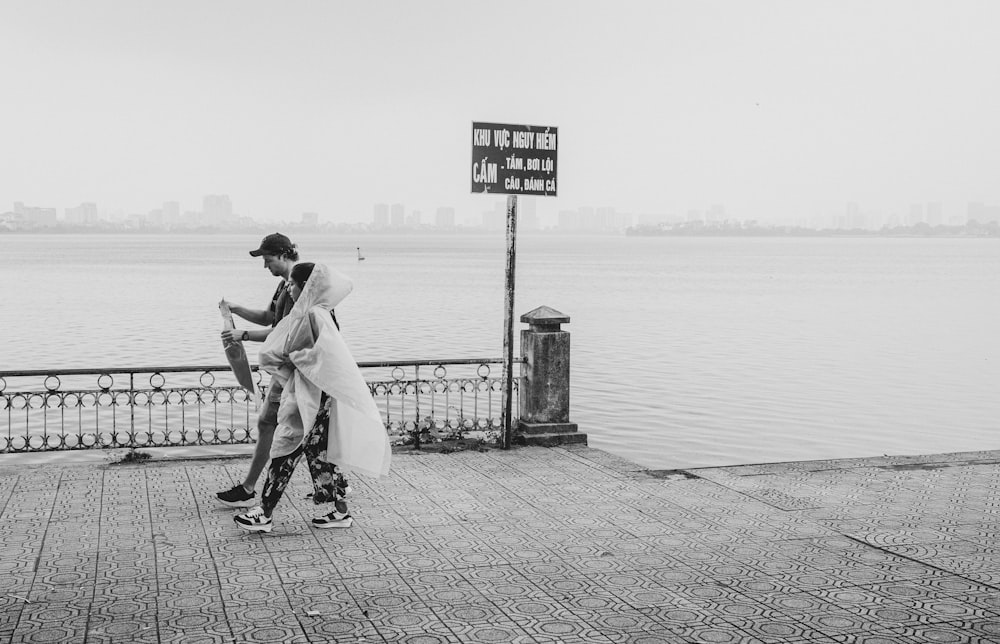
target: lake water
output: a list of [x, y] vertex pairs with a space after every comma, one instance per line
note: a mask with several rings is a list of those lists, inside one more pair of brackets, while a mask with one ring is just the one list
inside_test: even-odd
[[[517, 248], [516, 317], [544, 304], [571, 316], [571, 418], [596, 446], [652, 468], [666, 468], [1000, 448], [1000, 244], [994, 239], [697, 238], [521, 235]], [[225, 364], [219, 343], [218, 299], [264, 308], [277, 281], [248, 253], [260, 235], [0, 235], [0, 370], [84, 367]], [[336, 310], [356, 360], [499, 358], [502, 352], [505, 244], [503, 235], [345, 235], [294, 233], [304, 261], [328, 262], [354, 278], [355, 292]], [[366, 261], [356, 261], [356, 246], [362, 247]]]

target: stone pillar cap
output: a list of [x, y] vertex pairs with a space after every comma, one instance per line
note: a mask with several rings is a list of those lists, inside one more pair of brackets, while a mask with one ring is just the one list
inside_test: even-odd
[[541, 306], [521, 316], [520, 321], [524, 323], [543, 326], [556, 325], [570, 322], [570, 317], [554, 309], [547, 306]]

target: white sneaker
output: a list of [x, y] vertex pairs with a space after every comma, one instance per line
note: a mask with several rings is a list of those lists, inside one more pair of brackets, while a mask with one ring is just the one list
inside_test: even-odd
[[273, 525], [272, 518], [265, 516], [262, 508], [258, 506], [243, 514], [235, 515], [234, 522], [241, 528], [253, 532], [271, 532]]
[[327, 514], [312, 519], [312, 525], [317, 528], [349, 528], [353, 523], [353, 519], [349, 513], [339, 513], [335, 510]]

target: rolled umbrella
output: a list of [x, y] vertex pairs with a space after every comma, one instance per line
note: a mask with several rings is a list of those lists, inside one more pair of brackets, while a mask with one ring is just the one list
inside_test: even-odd
[[[252, 373], [242, 341], [234, 340], [229, 342], [223, 341], [223, 345], [227, 359], [239, 384], [252, 393], [255, 391]], [[227, 303], [223, 300], [218, 304], [223, 320], [223, 330], [229, 330], [235, 328], [231, 312]]]

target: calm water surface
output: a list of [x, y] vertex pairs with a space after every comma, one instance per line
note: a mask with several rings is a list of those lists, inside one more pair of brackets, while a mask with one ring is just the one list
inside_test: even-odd
[[[1000, 245], [989, 239], [659, 238], [523, 236], [518, 240], [516, 316], [544, 304], [571, 316], [572, 366], [571, 418], [590, 437], [590, 444], [656, 468], [994, 449], [1000, 447]], [[264, 308], [277, 281], [248, 253], [260, 236], [1, 235], [0, 369], [225, 364], [219, 341], [218, 299]], [[504, 236], [347, 236], [292, 234], [305, 260], [329, 262], [354, 278], [355, 291], [336, 311], [356, 360], [499, 357], [503, 346]], [[358, 263], [354, 247], [361, 246], [367, 260]]]

